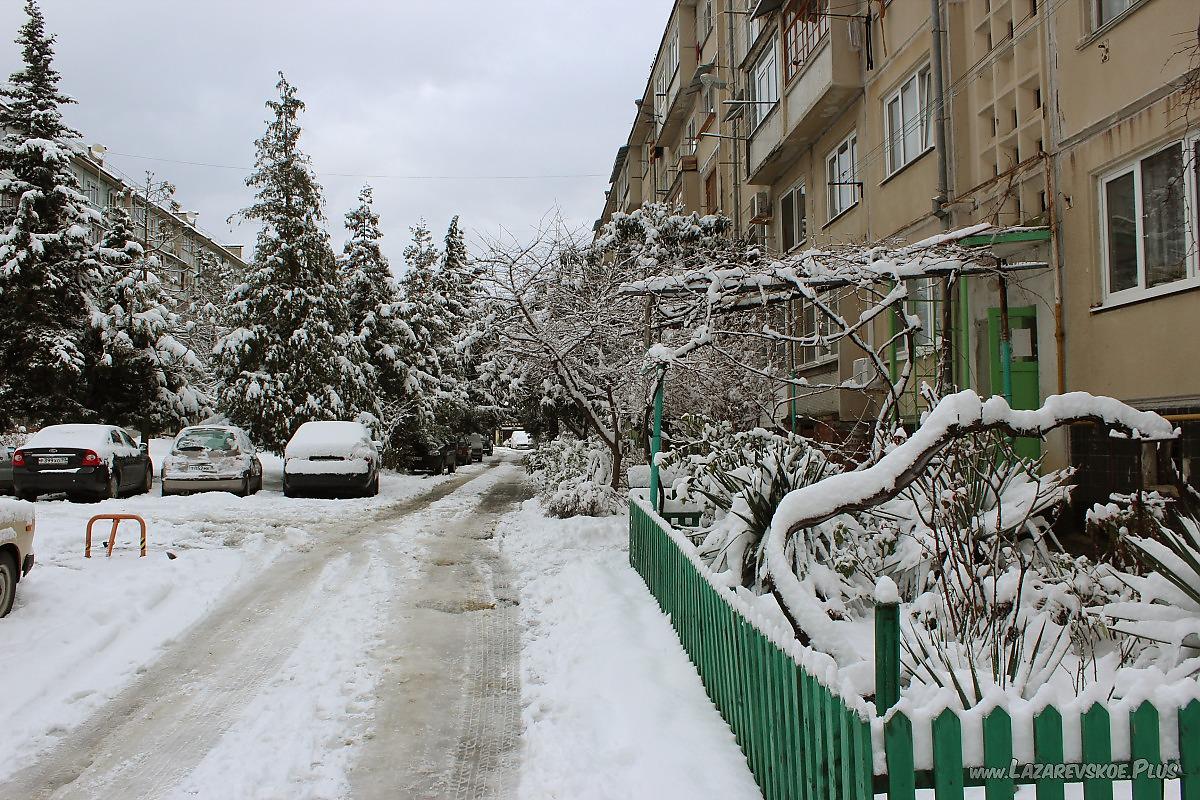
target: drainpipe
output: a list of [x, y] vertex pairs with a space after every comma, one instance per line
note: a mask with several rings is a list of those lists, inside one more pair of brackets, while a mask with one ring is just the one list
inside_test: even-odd
[[[740, 144], [738, 140], [740, 116], [734, 118], [731, 131], [730, 147], [732, 152], [732, 170], [733, 216], [735, 237], [741, 238], [742, 230], [741, 205]], [[727, 47], [729, 62], [729, 77], [727, 90], [731, 98], [735, 95], [737, 84], [737, 61], [736, 52], [734, 12], [732, 8], [732, 0], [727, 0], [725, 14], [727, 21]], [[722, 110], [719, 118], [725, 116]]]
[[[930, 0], [931, 16], [931, 90], [935, 115], [933, 127], [934, 140], [938, 166], [938, 183], [933, 212], [941, 221], [944, 232], [950, 230], [951, 217], [946, 205], [949, 199], [949, 159], [946, 147], [945, 112], [943, 72], [942, 23], [941, 0]], [[948, 277], [942, 280], [941, 352], [938, 367], [938, 384], [947, 392], [954, 382], [954, 317], [951, 292], [952, 280]]]

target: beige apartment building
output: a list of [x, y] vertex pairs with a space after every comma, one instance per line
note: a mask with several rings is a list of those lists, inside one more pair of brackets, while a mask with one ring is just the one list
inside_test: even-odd
[[[1076, 390], [1109, 395], [1175, 418], [1185, 435], [1170, 454], [1195, 484], [1200, 480], [1200, 110], [1184, 102], [1197, 80], [1200, 10], [1189, 0], [676, 0], [627, 140], [619, 149], [602, 219], [652, 200], [677, 202], [689, 211], [722, 212], [776, 256], [827, 243], [917, 239], [979, 223], [995, 226], [967, 242], [1011, 261], [1045, 265], [1009, 276], [1005, 290], [1012, 350], [1010, 394], [1015, 407], [1034, 407], [1050, 394]], [[952, 342], [954, 382], [999, 395], [1000, 281], [991, 275], [962, 279], [947, 292], [939, 280], [909, 286], [910, 310], [926, 323], [923, 336]], [[1021, 446], [1050, 465], [1087, 464], [1083, 500], [1100, 499], [1114, 485], [1158, 481], [1155, 453], [1131, 442], [1111, 439], [1087, 425]], [[794, 398], [798, 426], [819, 434], [849, 435], [864, 412], [864, 400], [854, 392], [825, 392]], [[863, 354], [844, 347], [833, 353], [796, 348], [793, 371], [815, 383], [852, 378]], [[797, 331], [816, 324], [810, 309], [790, 309]], [[933, 376], [932, 358], [922, 358], [919, 381]]]

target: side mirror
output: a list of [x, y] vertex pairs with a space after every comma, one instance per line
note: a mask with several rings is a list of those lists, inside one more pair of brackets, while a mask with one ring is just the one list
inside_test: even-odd
[[139, 452], [146, 454], [148, 454], [148, 443], [142, 442], [144, 443], [139, 444]]

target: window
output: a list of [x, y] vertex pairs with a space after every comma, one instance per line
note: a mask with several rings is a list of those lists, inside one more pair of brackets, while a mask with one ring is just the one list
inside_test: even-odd
[[930, 123], [930, 67], [925, 65], [910, 77], [890, 96], [886, 98], [884, 120], [888, 175], [893, 174], [925, 152], [932, 146]]
[[755, 64], [751, 78], [751, 94], [749, 110], [750, 127], [753, 131], [764, 119], [778, 101], [779, 95], [777, 57], [777, 49], [774, 42]]
[[828, 217], [831, 220], [855, 205], [859, 199], [859, 187], [857, 183], [857, 150], [856, 133], [853, 133], [827, 156], [827, 173], [829, 212]]
[[1093, 0], [1093, 29], [1097, 29], [1107, 24], [1132, 6], [1137, 0]]
[[798, 73], [817, 46], [829, 32], [828, 0], [793, 0], [784, 13], [783, 33], [784, 51], [784, 75], [785, 83], [789, 81]]
[[[937, 279], [931, 278], [921, 278], [907, 281], [908, 295], [904, 303], [904, 313], [910, 317], [915, 317], [920, 321], [921, 329], [913, 334], [919, 355], [934, 349], [938, 329], [937, 299], [938, 289]], [[907, 357], [907, 338], [901, 337], [896, 342], [897, 356]], [[902, 330], [905, 326], [905, 320], [898, 318], [896, 331]]]
[[[804, 299], [798, 301], [798, 323], [800, 336], [818, 336], [827, 338], [839, 332], [837, 325], [810, 300]], [[831, 342], [799, 347], [797, 353], [798, 367], [809, 366], [835, 356], [838, 352], [838, 342]], [[838, 298], [831, 292], [823, 292], [818, 295], [821, 302], [827, 305], [837, 314], [838, 308]]]
[[801, 183], [785, 193], [780, 200], [781, 250], [786, 253], [805, 241], [807, 236], [806, 225], [806, 206], [805, 187]]
[[699, 5], [697, 16], [697, 42], [703, 44], [711, 33], [713, 29], [714, 18], [713, 13], [713, 4], [712, 0], [702, 0]]
[[756, 8], [758, 4], [758, 0], [746, 0], [745, 6], [746, 12], [744, 16], [746, 20], [746, 37], [744, 46], [746, 54], [752, 48], [761, 31], [761, 19], [753, 17], [753, 12]]
[[1197, 207], [1197, 174], [1194, 165], [1200, 139], [1194, 138], [1184, 142], [1177, 142], [1103, 178], [1100, 191], [1105, 297], [1121, 300], [1145, 293], [1155, 294], [1154, 289], [1170, 290], [1172, 284], [1198, 276], [1196, 238], [1200, 220]]
[[703, 97], [703, 109], [706, 115], [711, 116], [717, 114], [717, 95], [715, 87], [710, 86], [705, 91]]
[[673, 30], [669, 39], [665, 56], [664, 74], [669, 82], [678, 69], [680, 61], [679, 38], [679, 33], [678, 28]]

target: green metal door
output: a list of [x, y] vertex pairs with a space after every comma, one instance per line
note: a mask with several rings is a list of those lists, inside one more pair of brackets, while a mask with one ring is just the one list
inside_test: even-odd
[[[1030, 306], [1009, 308], [1009, 322], [1012, 346], [1011, 380], [1012, 392], [1010, 403], [1014, 409], [1037, 409], [1041, 404], [1038, 370], [1036, 307]], [[990, 377], [992, 394], [1002, 394], [1003, 377], [1000, 350], [1000, 308], [989, 308], [988, 316]], [[1033, 459], [1039, 458], [1041, 454], [1041, 440], [1032, 438], [1018, 438], [1015, 444], [1016, 452], [1023, 457]]]

